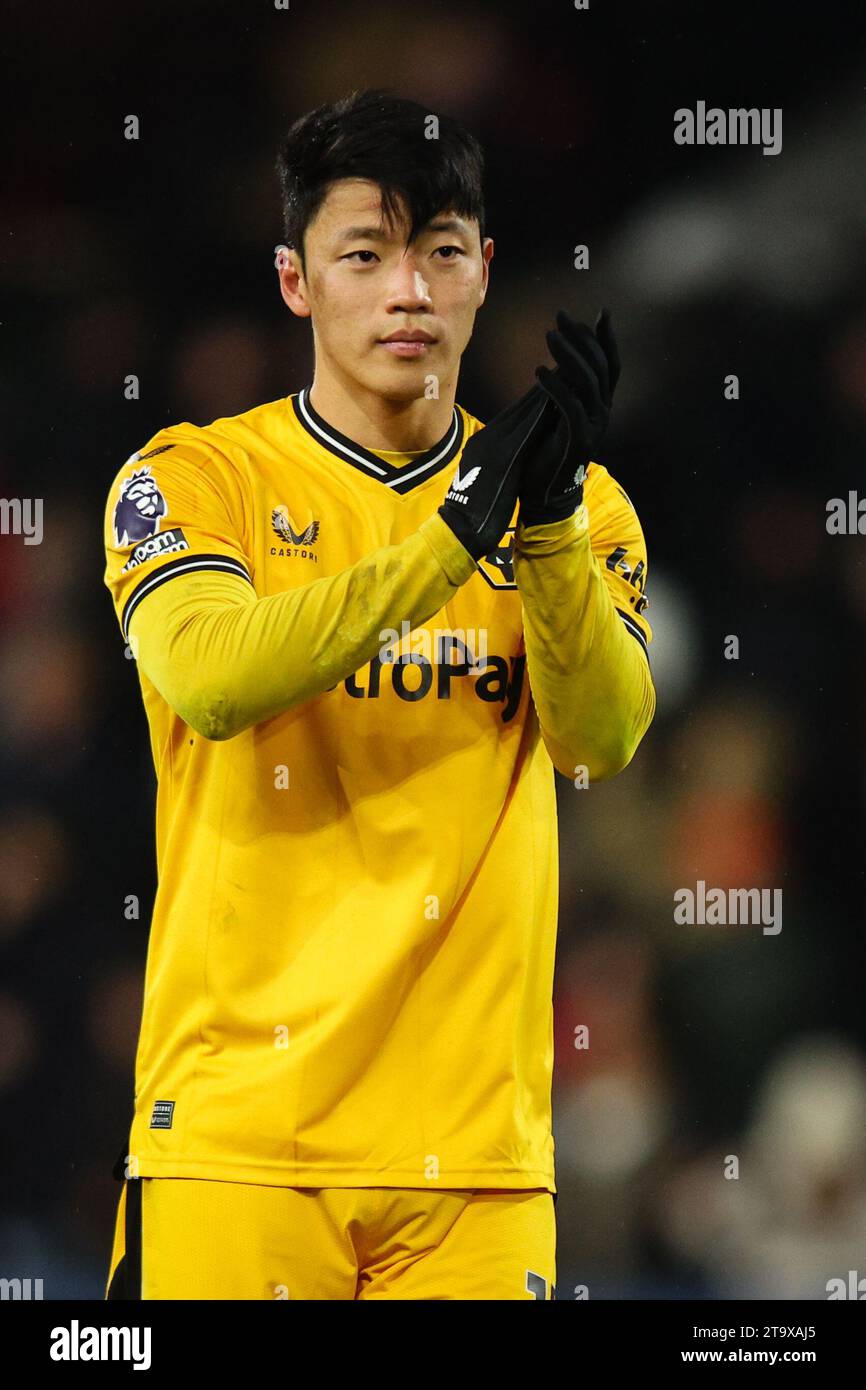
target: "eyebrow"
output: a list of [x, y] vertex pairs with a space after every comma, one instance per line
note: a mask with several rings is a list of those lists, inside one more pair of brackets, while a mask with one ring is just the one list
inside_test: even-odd
[[460, 218], [439, 218], [428, 223], [425, 229], [432, 232], [455, 232], [470, 235], [470, 229], [466, 223]]
[[[368, 226], [356, 225], [343, 229], [338, 235], [338, 241], [345, 241], [367, 239], [377, 241], [385, 241], [389, 239], [388, 234], [379, 226]], [[469, 236], [469, 229], [464, 221], [458, 218], [436, 218], [422, 228], [419, 235], [425, 232], [440, 233], [450, 232]]]

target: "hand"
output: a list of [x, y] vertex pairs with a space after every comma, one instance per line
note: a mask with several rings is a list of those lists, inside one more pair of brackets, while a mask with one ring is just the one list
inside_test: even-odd
[[545, 339], [558, 367], [552, 371], [546, 365], [536, 368], [536, 376], [547, 398], [550, 418], [540, 426], [539, 433], [552, 430], [555, 441], [527, 463], [520, 491], [520, 524], [533, 526], [567, 518], [581, 503], [586, 469], [608, 425], [614, 390], [620, 374], [620, 360], [608, 309], [601, 310], [594, 332], [561, 309], [556, 316], [557, 330], [548, 331]]
[[[510, 523], [517, 502], [523, 461], [537, 451], [536, 438], [542, 418], [547, 412], [547, 395], [537, 383], [516, 402], [495, 415], [483, 429], [470, 436], [464, 447], [444, 501], [437, 511], [476, 561], [496, 547]], [[549, 423], [545, 420], [544, 431], [550, 434]]]

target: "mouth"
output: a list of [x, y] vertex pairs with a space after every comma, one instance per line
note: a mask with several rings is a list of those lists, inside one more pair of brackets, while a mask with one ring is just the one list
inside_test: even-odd
[[400, 357], [417, 358], [426, 354], [431, 346], [435, 344], [437, 340], [431, 335], [425, 332], [417, 330], [400, 330], [385, 338], [380, 340], [378, 344], [394, 355]]

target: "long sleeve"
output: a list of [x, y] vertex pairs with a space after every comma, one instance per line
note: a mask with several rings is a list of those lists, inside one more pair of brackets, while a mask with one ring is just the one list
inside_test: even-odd
[[528, 677], [544, 743], [557, 770], [572, 779], [583, 766], [592, 782], [615, 775], [629, 763], [654, 717], [656, 699], [646, 648], [652, 634], [642, 612], [647, 603], [643, 593], [646, 576], [646, 551], [640, 525], [630, 500], [603, 468], [591, 466], [584, 503], [573, 516], [561, 522], [517, 529], [513, 569], [522, 600]]
[[434, 513], [404, 542], [381, 548], [340, 573], [279, 594], [259, 598], [249, 583], [237, 575], [206, 570], [182, 574], [152, 589], [136, 607], [129, 623], [130, 644], [142, 671], [166, 701], [198, 734], [220, 741], [325, 692], [367, 663], [385, 645], [380, 634], [407, 621], [411, 630], [439, 611], [477, 567], [441, 517]]

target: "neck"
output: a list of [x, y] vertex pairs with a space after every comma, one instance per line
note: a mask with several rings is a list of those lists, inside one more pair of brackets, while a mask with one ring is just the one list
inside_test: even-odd
[[317, 364], [309, 398], [313, 407], [325, 421], [358, 444], [370, 450], [410, 452], [427, 450], [443, 437], [451, 422], [456, 391], [456, 377], [451, 383], [439, 383], [439, 399], [427, 399], [423, 396], [406, 399], [385, 397], [354, 382], [343, 380], [322, 369]]

